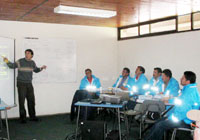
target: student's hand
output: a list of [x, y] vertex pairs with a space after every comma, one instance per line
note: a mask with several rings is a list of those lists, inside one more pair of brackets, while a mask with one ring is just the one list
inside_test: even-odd
[[92, 96], [96, 94], [93, 92], [88, 92], [88, 94]]
[[123, 90], [128, 90], [128, 88], [126, 88], [123, 86], [120, 88]]
[[169, 103], [169, 99], [168, 98], [164, 98], [160, 100], [163, 101], [165, 103]]
[[3, 60], [6, 64], [7, 63], [10, 61], [5, 57], [4, 56]]
[[41, 70], [46, 69], [48, 67], [45, 65], [44, 64], [41, 68]]
[[165, 103], [169, 103], [169, 99], [171, 98], [167, 97], [164, 97], [160, 100], [163, 101]]
[[193, 128], [195, 127], [193, 125], [195, 124], [191, 123], [190, 122], [190, 127]]

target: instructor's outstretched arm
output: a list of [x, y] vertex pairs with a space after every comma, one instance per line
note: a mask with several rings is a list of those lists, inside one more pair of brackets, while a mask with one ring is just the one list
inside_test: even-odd
[[35, 61], [34, 63], [34, 67], [33, 71], [36, 73], [41, 72], [39, 71], [43, 71], [42, 70], [47, 68], [48, 67], [44, 65], [41, 67], [40, 68], [36, 66]]
[[2, 56], [3, 57], [3, 61], [7, 64], [8, 67], [14, 69], [14, 68], [18, 68], [18, 64], [19, 62], [18, 61], [14, 63], [10, 62], [7, 58]]

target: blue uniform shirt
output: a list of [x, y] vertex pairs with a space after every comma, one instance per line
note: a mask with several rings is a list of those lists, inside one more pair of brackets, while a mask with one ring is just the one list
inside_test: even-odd
[[[129, 75], [122, 85], [126, 88], [128, 88], [129, 92], [131, 90], [131, 86], [133, 82], [133, 80]], [[113, 85], [114, 88], [117, 88], [120, 84], [123, 77], [121, 74]]]
[[163, 83], [162, 76], [158, 77], [158, 80], [154, 86], [154, 81], [155, 81], [154, 77], [151, 78], [149, 82], [149, 87], [148, 92], [152, 95], [156, 95], [154, 94], [162, 92], [162, 87]]
[[177, 80], [172, 77], [171, 79], [170, 77], [170, 79], [167, 86], [164, 91], [163, 93], [164, 95], [168, 94], [173, 96], [174, 97], [178, 96], [179, 92], [178, 94], [179, 90], [179, 84]]
[[141, 74], [137, 80], [136, 79], [136, 74], [133, 78], [133, 82], [131, 87], [135, 86], [136, 87], [136, 91], [135, 94], [141, 94], [139, 95], [145, 94], [145, 90], [143, 88], [144, 85], [147, 84], [148, 84], [148, 80], [144, 74]]
[[200, 105], [200, 96], [197, 87], [196, 83], [194, 84], [189, 84], [183, 87], [181, 94], [178, 98], [177, 96], [177, 100], [179, 100], [179, 104], [177, 106], [176, 103], [176, 99], [174, 100], [175, 106], [172, 111], [173, 111], [171, 115], [170, 115], [168, 119], [173, 120], [181, 121], [183, 120], [186, 124], [190, 124], [192, 121], [189, 119], [188, 119], [186, 115], [188, 111], [192, 110], [193, 109], [199, 109]]
[[92, 76], [92, 83], [89, 82], [86, 76], [82, 79], [80, 85], [79, 89], [81, 90], [85, 90], [87, 86], [95, 86], [96, 88], [100, 88], [101, 86], [101, 84], [99, 78], [98, 78], [93, 75]]

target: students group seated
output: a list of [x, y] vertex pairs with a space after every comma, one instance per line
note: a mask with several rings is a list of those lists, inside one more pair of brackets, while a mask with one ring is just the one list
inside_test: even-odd
[[164, 117], [155, 124], [151, 129], [149, 133], [145, 138], [145, 140], [162, 140], [163, 138], [164, 132], [173, 128], [185, 128], [190, 127], [191, 120], [187, 118], [186, 113], [187, 115], [187, 112], [193, 109], [199, 109], [200, 105], [200, 98], [199, 93], [197, 88], [196, 79], [196, 74], [190, 71], [185, 71], [180, 81], [183, 88], [179, 96], [174, 99], [174, 107], [170, 114], [166, 117]]
[[[192, 121], [186, 117], [186, 113], [193, 109], [199, 109], [200, 105], [200, 97], [197, 86], [196, 81], [196, 76], [194, 72], [188, 71], [184, 72], [180, 82], [184, 89], [180, 90], [178, 81], [174, 78], [173, 78], [171, 70], [167, 69], [163, 70], [158, 67], [154, 68], [153, 72], [153, 76], [149, 82], [145, 75], [145, 68], [141, 66], [138, 66], [135, 71], [135, 74], [133, 78], [130, 75], [130, 68], [124, 68], [121, 75], [117, 79], [112, 88], [120, 88], [121, 90], [125, 90], [130, 92], [130, 99], [134, 95], [152, 95], [154, 96], [159, 95], [165, 97], [161, 100], [174, 106], [167, 115], [157, 122], [153, 126], [148, 134], [145, 138], [145, 140], [162, 140], [165, 131], [175, 128], [184, 127], [188, 127]], [[98, 89], [101, 85], [99, 79], [95, 77], [90, 69], [85, 70], [86, 75], [81, 81], [80, 88], [81, 90]], [[93, 95], [99, 95], [99, 92], [87, 92], [88, 96], [89, 97]], [[131, 109], [134, 109], [135, 104], [131, 104]], [[168, 109], [168, 107], [165, 108]]]

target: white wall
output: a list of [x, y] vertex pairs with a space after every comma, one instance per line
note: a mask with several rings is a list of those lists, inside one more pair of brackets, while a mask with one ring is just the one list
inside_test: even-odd
[[[38, 83], [34, 84], [36, 100], [36, 111], [37, 115], [45, 115], [50, 114], [70, 112], [71, 101], [75, 91], [79, 86], [80, 81], [84, 75], [84, 70], [87, 68], [91, 68], [94, 74], [101, 79], [101, 82], [104, 87], [111, 86], [116, 78], [117, 72], [117, 30], [114, 28], [94, 27], [90, 26], [79, 26], [55, 24], [35, 23], [23, 22], [0, 21], [0, 36], [15, 38], [16, 40], [16, 58], [18, 59], [22, 57], [22, 51], [19, 46], [24, 45], [22, 41], [24, 37], [28, 37], [59, 38], [65, 38], [75, 40], [77, 44], [77, 83], [43, 83], [45, 84]], [[19, 117], [18, 107], [9, 110], [9, 117]], [[18, 97], [17, 102], [18, 104]]]
[[136, 66], [140, 65], [144, 66], [146, 70], [146, 75], [149, 80], [152, 76], [153, 68], [156, 67], [160, 67], [164, 69], [168, 68], [172, 70], [173, 77], [175, 77], [179, 82], [184, 71], [189, 70], [194, 71], [197, 76], [197, 83], [200, 83], [200, 31], [193, 32], [189, 32], [174, 34], [159, 36], [144, 38], [128, 40], [120, 41], [118, 42], [119, 54], [119, 65], [118, 70], [125, 66], [130, 67], [132, 72], [134, 73]]

